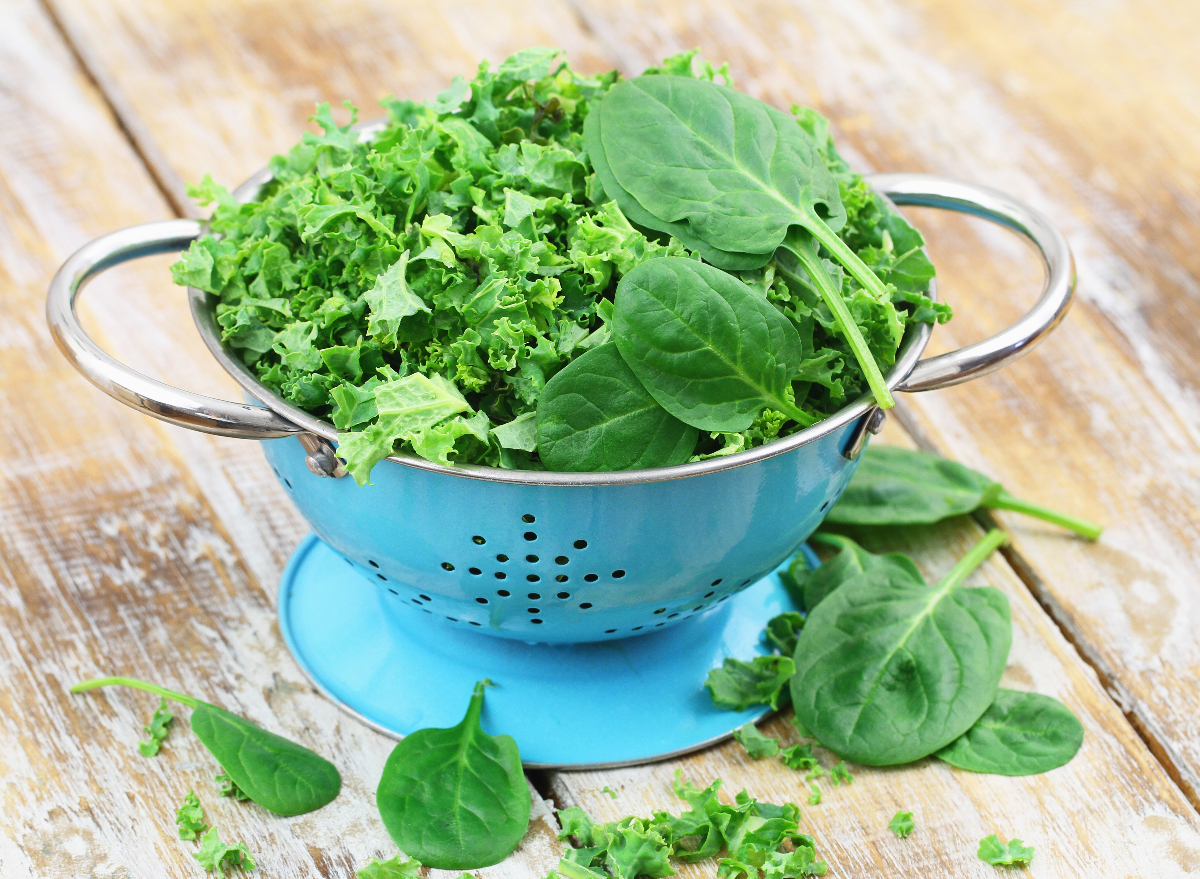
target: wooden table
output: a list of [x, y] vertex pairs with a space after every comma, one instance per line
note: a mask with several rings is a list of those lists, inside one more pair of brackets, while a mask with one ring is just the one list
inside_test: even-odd
[[[0, 877], [181, 877], [202, 875], [174, 828], [173, 810], [189, 787], [211, 791], [212, 761], [180, 721], [158, 759], [142, 759], [133, 747], [153, 702], [129, 691], [70, 697], [64, 687], [97, 673], [124, 672], [199, 694], [321, 750], [340, 766], [346, 786], [332, 806], [292, 820], [207, 795], [208, 812], [226, 837], [247, 842], [264, 877], [350, 876], [371, 857], [396, 853], [376, 815], [372, 792], [391, 744], [314, 693], [283, 646], [271, 604], [283, 563], [307, 529], [252, 444], [170, 429], [117, 405], [80, 379], [51, 344], [41, 311], [48, 279], [68, 254], [94, 236], [129, 224], [193, 213], [182, 184], [208, 173], [231, 185], [297, 140], [316, 101], [349, 99], [371, 112], [383, 95], [430, 97], [456, 74], [530, 44], [562, 45], [580, 69], [635, 72], [664, 55], [700, 44], [712, 60], [728, 59], [744, 89], [776, 104], [809, 103], [832, 118], [841, 147], [859, 169], [934, 171], [1000, 187], [1046, 211], [1071, 239], [1080, 267], [1080, 298], [1068, 320], [1044, 346], [1004, 372], [948, 391], [905, 398], [883, 438], [939, 450], [996, 476], [1014, 493], [1106, 522], [1109, 530], [1095, 546], [1038, 523], [998, 514], [1014, 543], [975, 576], [1007, 591], [1016, 634], [1006, 683], [1062, 698], [1086, 725], [1085, 746], [1066, 768], [1019, 780], [961, 772], [933, 760], [889, 771], [851, 767], [856, 780], [802, 811], [833, 876], [998, 876], [974, 855], [982, 835], [1018, 836], [1037, 847], [1031, 876], [1173, 876], [1200, 872], [1200, 380], [1200, 246], [1200, 8], [1191, 0], [1104, 3], [871, 0], [715, 3], [559, 0], [436, 3], [358, 0], [6, 0], [0, 7], [0, 700]], [[599, 819], [680, 807], [669, 786], [676, 767], [698, 783], [716, 777], [769, 801], [805, 800], [800, 775], [728, 744], [670, 763], [616, 771], [531, 774], [535, 818], [519, 850], [480, 877], [542, 877], [559, 857], [552, 806], [579, 804]], [[108, 350], [147, 373], [227, 399], [236, 391], [202, 347], [163, 257], [117, 271], [91, 288], [84, 318]], [[1027, 249], [981, 223], [916, 211], [957, 318], [934, 334], [939, 351], [983, 337], [1013, 319], [1035, 296], [1040, 271]], [[892, 539], [932, 576], [945, 571], [987, 523], [964, 519]], [[898, 807], [915, 812], [917, 833], [898, 841], [885, 826]], [[794, 741], [794, 730], [777, 719], [768, 731]], [[714, 876], [712, 861], [680, 874]]]

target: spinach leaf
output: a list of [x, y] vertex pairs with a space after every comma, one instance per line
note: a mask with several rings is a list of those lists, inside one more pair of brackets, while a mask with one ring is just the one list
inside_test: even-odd
[[778, 615], [769, 620], [764, 630], [764, 638], [785, 656], [793, 656], [799, 631], [803, 628], [804, 618], [801, 614], [793, 611], [789, 611]]
[[615, 342], [608, 342], [576, 358], [547, 383], [538, 401], [536, 445], [548, 470], [577, 471], [601, 471], [635, 469], [686, 463], [695, 449], [698, 435], [696, 428], [683, 423], [656, 402], [622, 358]]
[[179, 838], [183, 840], [191, 840], [199, 838], [207, 831], [208, 827], [204, 819], [203, 809], [194, 790], [190, 790], [176, 811], [175, 821], [177, 825]]
[[767, 704], [776, 709], [786, 702], [788, 695], [788, 683], [795, 671], [794, 661], [790, 657], [778, 656], [757, 656], [749, 663], [727, 656], [721, 667], [709, 670], [704, 684], [708, 689], [715, 706], [735, 711], [744, 711], [754, 704]]
[[1067, 528], [1089, 539], [1097, 539], [1102, 531], [1101, 526], [1018, 499], [1008, 494], [998, 482], [960, 463], [927, 452], [882, 445], [868, 447], [851, 482], [825, 519], [833, 524], [878, 526], [933, 523], [954, 515], [969, 513], [981, 507], [1005, 509], [1024, 513]]
[[888, 828], [892, 830], [898, 838], [906, 838], [912, 833], [915, 828], [912, 813], [899, 810], [889, 822]]
[[980, 859], [994, 866], [1007, 866], [1017, 864], [1029, 864], [1035, 852], [1034, 847], [1024, 845], [1021, 839], [1013, 839], [1006, 843], [1001, 843], [996, 835], [992, 834], [980, 840], [980, 844], [977, 854]]
[[614, 336], [621, 356], [654, 399], [680, 421], [706, 431], [738, 431], [747, 429], [764, 408], [772, 409], [805, 426], [815, 422], [815, 417], [798, 409], [790, 397], [790, 382], [803, 361], [803, 349], [794, 327], [780, 312], [735, 277], [692, 259], [665, 257], [645, 262], [624, 276], [617, 289], [613, 318]]
[[374, 857], [356, 872], [356, 879], [418, 879], [422, 864], [414, 859], [405, 859], [403, 855], [398, 855], [385, 861]]
[[516, 743], [507, 735], [491, 736], [482, 731], [480, 724], [486, 680], [476, 684], [463, 721], [449, 729], [420, 729], [401, 740], [388, 758], [377, 791], [377, 806], [387, 831], [400, 849], [433, 868], [467, 870], [494, 865], [511, 853], [526, 832], [532, 806]]
[[256, 864], [245, 843], [225, 844], [220, 840], [217, 828], [213, 827], [205, 833], [201, 840], [201, 849], [192, 855], [206, 871], [216, 871], [221, 877], [225, 876], [225, 867], [238, 868], [247, 871], [255, 869]]
[[967, 732], [936, 753], [940, 759], [962, 769], [1011, 776], [1031, 775], [1049, 771], [1070, 761], [1079, 750], [1084, 734], [1082, 724], [1068, 708], [1056, 699], [1043, 695], [1000, 688], [992, 704]]
[[877, 583], [867, 576], [841, 586], [812, 611], [798, 639], [791, 690], [797, 717], [822, 744], [848, 759], [870, 766], [910, 762], [938, 750], [966, 732], [993, 702], [1011, 645], [1011, 618], [1007, 597], [994, 587], [964, 588], [961, 584], [967, 575], [1008, 538], [996, 529], [984, 537], [934, 589], [911, 583]]
[[842, 535], [820, 532], [810, 536], [810, 541], [837, 547], [840, 553], [803, 576], [795, 575], [805, 610], [811, 612], [825, 597], [844, 584], [864, 578], [877, 585], [924, 586], [924, 581], [912, 559], [900, 553], [878, 555], [865, 550], [851, 539]]
[[139, 741], [138, 746], [140, 753], [146, 757], [156, 756], [159, 751], [168, 731], [168, 727], [174, 719], [174, 714], [170, 711], [165, 699], [160, 699], [160, 705], [155, 711], [149, 724], [144, 727], [149, 737], [145, 740]]
[[797, 258], [818, 288], [860, 364], [880, 407], [887, 409], [895, 404], [863, 336], [817, 257], [814, 240], [829, 251], [877, 300], [891, 299], [889, 291], [865, 263], [836, 234], [847, 218], [835, 178], [825, 165], [814, 141], [794, 118], [747, 95], [714, 83], [678, 76], [644, 76], [615, 85], [600, 102], [601, 121], [588, 144], [590, 154], [602, 153], [616, 183], [649, 213], [667, 223], [686, 222], [694, 235], [718, 250], [751, 254], [772, 254], [782, 245]]
[[764, 735], [758, 729], [753, 721], [748, 721], [733, 732], [733, 736], [736, 741], [741, 744], [751, 758], [755, 760], [776, 755], [780, 750], [778, 740]]
[[111, 677], [79, 683], [69, 689], [74, 693], [109, 685], [119, 685], [144, 690], [192, 707], [191, 726], [196, 735], [220, 763], [234, 784], [252, 800], [272, 812], [286, 816], [307, 813], [323, 806], [335, 798], [340, 790], [341, 778], [335, 766], [312, 751], [207, 702], [139, 680], [125, 677]]

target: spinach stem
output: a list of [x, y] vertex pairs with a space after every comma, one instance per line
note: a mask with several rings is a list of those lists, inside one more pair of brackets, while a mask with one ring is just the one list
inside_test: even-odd
[[139, 680], [127, 677], [108, 677], [81, 682], [76, 684], [69, 689], [72, 694], [100, 687], [114, 685], [125, 686], [153, 693], [178, 702], [193, 708], [198, 704], [198, 700], [190, 696]]
[[992, 529], [955, 565], [937, 587], [946, 593], [961, 584], [972, 571], [976, 568], [996, 549], [1008, 542], [1008, 536], [1002, 529]]
[[1103, 530], [1103, 526], [1014, 497], [1005, 491], [1001, 491], [999, 496], [984, 505], [990, 508], [998, 508], [1022, 513], [1066, 528], [1092, 541], [1097, 540]]
[[[825, 270], [809, 238], [802, 233], [790, 232], [781, 246], [794, 255], [806, 271], [834, 316], [864, 373], [878, 406], [885, 410], [894, 407], [895, 403], [876, 362], [842, 297]], [[781, 267], [785, 274], [790, 274], [785, 267]], [[849, 248], [845, 248], [846, 253], [852, 253]]]

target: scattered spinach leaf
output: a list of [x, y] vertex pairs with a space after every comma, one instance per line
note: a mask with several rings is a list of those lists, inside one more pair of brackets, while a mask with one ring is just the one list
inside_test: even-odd
[[736, 741], [741, 744], [751, 758], [755, 760], [776, 755], [779, 751], [779, 743], [776, 739], [766, 736], [759, 731], [753, 721], [747, 721], [743, 726], [734, 731], [733, 736]]
[[899, 809], [889, 822], [888, 826], [898, 838], [906, 838], [912, 833], [915, 828], [915, 824], [913, 820], [913, 814]]
[[675, 257], [664, 257], [643, 263], [624, 276], [617, 289], [613, 319], [614, 336], [621, 356], [654, 399], [680, 421], [707, 431], [745, 431], [764, 408], [774, 409], [804, 427], [815, 422], [813, 416], [798, 409], [790, 397], [792, 380], [804, 360], [801, 342], [791, 322], [762, 297], [734, 277], [699, 261]]
[[306, 748], [268, 731], [216, 706], [187, 695], [128, 677], [111, 677], [79, 683], [70, 688], [73, 693], [110, 685], [126, 686], [154, 693], [192, 708], [191, 729], [218, 761], [235, 784], [256, 803], [277, 814], [289, 816], [310, 812], [330, 802], [340, 792], [341, 778], [333, 764]]
[[615, 342], [608, 342], [578, 357], [547, 382], [537, 403], [537, 445], [542, 461], [549, 470], [576, 471], [608, 471], [667, 466], [686, 462], [694, 453], [699, 431], [674, 417], [649, 394], [621, 356]]
[[801, 577], [798, 584], [805, 608], [809, 613], [827, 596], [843, 584], [865, 578], [873, 583], [902, 586], [924, 586], [924, 581], [912, 559], [900, 553], [880, 555], [869, 552], [847, 537], [833, 533], [818, 532], [810, 537], [810, 541], [838, 548], [839, 554]]
[[422, 865], [417, 859], [407, 859], [402, 855], [397, 855], [387, 860], [373, 858], [365, 865], [356, 872], [356, 879], [418, 879]]
[[785, 656], [792, 656], [795, 651], [795, 647], [799, 631], [803, 628], [804, 618], [801, 614], [794, 611], [789, 611], [778, 615], [769, 620], [764, 631], [764, 638]]
[[710, 670], [704, 682], [709, 691], [713, 701], [718, 707], [741, 712], [756, 704], [765, 704], [777, 709], [786, 701], [788, 683], [795, 671], [794, 661], [790, 657], [778, 656], [757, 656], [749, 663], [729, 657], [725, 658], [721, 667]]
[[798, 640], [791, 691], [797, 716], [822, 744], [847, 758], [870, 766], [910, 762], [938, 750], [965, 732], [982, 715], [995, 696], [1011, 644], [1011, 618], [1007, 598], [994, 587], [965, 588], [961, 584], [967, 575], [1008, 538], [996, 529], [984, 537], [936, 587], [882, 584], [864, 578], [845, 584], [813, 609]]
[[1007, 866], [1017, 864], [1029, 864], [1035, 852], [1034, 847], [1024, 845], [1021, 839], [1013, 839], [1006, 843], [1001, 843], [996, 835], [992, 834], [980, 840], [978, 852], [978, 858], [994, 866]]
[[174, 714], [169, 710], [165, 698], [161, 698], [159, 707], [155, 711], [150, 722], [144, 728], [148, 735], [146, 740], [139, 741], [138, 748], [141, 754], [146, 757], [151, 757], [157, 755], [168, 732], [168, 727], [174, 719]]
[[232, 797], [239, 801], [250, 801], [251, 799], [245, 792], [241, 790], [228, 774], [222, 773], [214, 777], [214, 781], [218, 786], [218, 792], [221, 797]]
[[176, 811], [175, 819], [178, 829], [179, 839], [184, 840], [193, 840], [204, 834], [208, 827], [204, 819], [203, 809], [194, 790], [190, 790]]
[[377, 805], [387, 831], [399, 848], [432, 868], [465, 870], [494, 865], [510, 854], [525, 834], [532, 804], [515, 741], [507, 735], [490, 736], [480, 726], [486, 680], [476, 684], [463, 720], [453, 728], [417, 730], [400, 741], [387, 759], [377, 792]]
[[832, 524], [880, 526], [932, 523], [954, 515], [966, 514], [982, 507], [1016, 511], [1062, 526], [1092, 540], [1097, 539], [1103, 530], [1099, 525], [1018, 499], [1008, 494], [998, 482], [962, 464], [931, 453], [885, 445], [871, 445], [864, 451], [857, 471], [841, 497], [829, 512], [826, 521]]
[[257, 868], [255, 862], [245, 843], [227, 844], [220, 841], [217, 828], [213, 827], [207, 831], [201, 839], [201, 849], [192, 855], [206, 871], [216, 871], [221, 877], [225, 876], [225, 867], [238, 868], [247, 871]]
[[1070, 761], [1079, 750], [1084, 736], [1083, 726], [1073, 713], [1058, 700], [1044, 695], [1001, 688], [984, 714], [961, 736], [937, 752], [936, 756], [956, 767], [973, 771], [1012, 776], [1031, 775], [1049, 771]]

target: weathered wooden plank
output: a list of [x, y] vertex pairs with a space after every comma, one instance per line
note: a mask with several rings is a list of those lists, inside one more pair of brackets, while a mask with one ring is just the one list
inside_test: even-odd
[[[396, 853], [377, 817], [372, 793], [393, 742], [349, 719], [311, 689], [283, 647], [269, 597], [276, 580], [256, 581], [229, 536], [239, 519], [219, 520], [176, 447], [154, 423], [125, 409], [85, 384], [54, 348], [43, 319], [45, 289], [53, 272], [73, 249], [103, 231], [171, 213], [98, 95], [83, 76], [43, 10], [31, 2], [0, 6], [0, 111], [22, 123], [0, 129], [0, 351], [0, 679], [0, 822], [0, 876], [195, 876], [203, 873], [190, 856], [197, 846], [174, 837], [174, 808], [192, 787], [224, 838], [248, 842], [264, 875], [348, 877], [371, 856]], [[156, 700], [122, 690], [71, 696], [64, 689], [76, 680], [116, 671], [143, 677], [207, 698], [326, 753], [341, 769], [346, 785], [336, 801], [318, 813], [286, 820], [218, 796], [211, 778], [219, 768], [179, 719], [158, 758], [142, 758], [134, 746]], [[128, 272], [105, 292], [126, 348], [135, 337], [192, 335], [184, 322], [161, 332], [146, 325], [163, 288], [144, 273]], [[542, 876], [559, 848], [541, 800], [535, 796], [535, 820], [517, 856], [481, 875]], [[158, 365], [189, 371], [189, 354], [157, 344]]]

